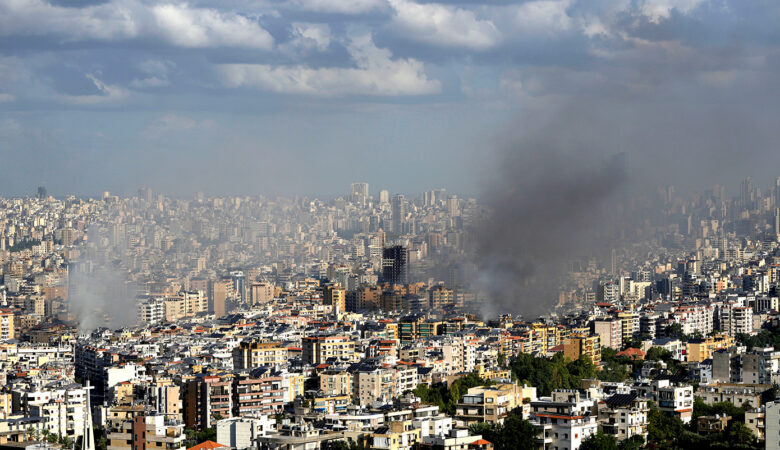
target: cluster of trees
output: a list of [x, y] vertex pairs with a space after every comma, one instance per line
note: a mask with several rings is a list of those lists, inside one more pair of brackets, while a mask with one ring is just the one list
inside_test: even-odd
[[[704, 450], [709, 449], [757, 449], [762, 448], [750, 429], [745, 426], [744, 421], [745, 409], [729, 403], [717, 403], [711, 406], [704, 403], [700, 398], [696, 398], [691, 422], [687, 426], [678, 418], [669, 416], [661, 412], [655, 405], [651, 404], [648, 416], [648, 448], [676, 448]], [[727, 428], [722, 432], [707, 436], [703, 436], [697, 433], [698, 417], [724, 413], [733, 417]]]
[[578, 359], [573, 361], [564, 359], [562, 354], [557, 354], [550, 359], [542, 357], [537, 357], [527, 354], [521, 353], [509, 365], [514, 378], [526, 384], [537, 388], [537, 395], [546, 396], [556, 389], [573, 389], [580, 388], [582, 379], [597, 377], [599, 371], [589, 358], [583, 355]]
[[41, 243], [41, 239], [29, 239], [23, 240], [17, 242], [12, 246], [7, 249], [11, 252], [16, 252], [24, 250], [31, 249], [32, 247]]
[[185, 433], [186, 438], [185, 441], [185, 445], [189, 448], [206, 441], [216, 441], [216, 429], [212, 427], [213, 428], [208, 428], [198, 431], [192, 429], [186, 428]]
[[762, 330], [755, 335], [742, 334], [738, 334], [736, 338], [738, 342], [739, 342], [746, 346], [749, 351], [755, 348], [759, 348], [772, 347], [776, 350], [780, 350], [780, 328], [776, 327], [769, 327]]
[[535, 450], [539, 446], [534, 442], [537, 435], [537, 430], [529, 421], [522, 419], [522, 412], [520, 408], [516, 408], [510, 411], [502, 424], [479, 423], [471, 425], [470, 430], [471, 434], [480, 435], [494, 445], [494, 450]]
[[480, 377], [475, 373], [472, 373], [456, 380], [448, 387], [444, 383], [440, 383], [430, 386], [426, 384], [419, 384], [413, 392], [415, 396], [419, 397], [422, 403], [434, 405], [438, 406], [440, 410], [450, 415], [455, 414], [455, 406], [460, 399], [470, 388], [478, 386], [489, 386], [496, 383], [491, 380], [487, 380]]
[[580, 447], [580, 450], [638, 450], [644, 447], [645, 441], [642, 436], [634, 436], [628, 439], [618, 442], [614, 436], [605, 434], [601, 431], [598, 431], [597, 434], [591, 436], [583, 441]]
[[[557, 354], [550, 359], [523, 354], [518, 355], [513, 361], [510, 366], [513, 376], [517, 379], [531, 386], [536, 386], [538, 395], [545, 396], [557, 389], [576, 389], [581, 387], [581, 379], [596, 378], [603, 381], [619, 382], [627, 379], [642, 366], [643, 361], [636, 361], [626, 357], [618, 357], [617, 352], [613, 349], [606, 347], [602, 349], [602, 370], [598, 370], [588, 357], [583, 355], [578, 359], [573, 361], [565, 359], [562, 354]], [[664, 356], [671, 360], [671, 354]]]

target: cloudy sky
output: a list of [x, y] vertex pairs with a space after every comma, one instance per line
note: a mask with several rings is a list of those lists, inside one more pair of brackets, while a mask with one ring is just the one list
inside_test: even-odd
[[532, 0], [528, 1], [318, 0], [204, 0], [160, 2], [137, 0], [0, 0], [0, 195], [30, 194], [42, 182], [55, 194], [131, 193], [141, 185], [181, 196], [199, 190], [216, 194], [294, 193], [327, 195], [344, 192], [351, 181], [369, 181], [371, 188], [403, 193], [441, 187], [466, 194], [481, 191], [496, 163], [495, 151], [528, 134], [543, 130], [543, 138], [613, 151], [637, 151], [636, 164], [654, 168], [662, 182], [696, 174], [700, 180], [730, 173], [735, 178], [780, 176], [778, 152], [778, 57], [780, 2], [769, 0]]

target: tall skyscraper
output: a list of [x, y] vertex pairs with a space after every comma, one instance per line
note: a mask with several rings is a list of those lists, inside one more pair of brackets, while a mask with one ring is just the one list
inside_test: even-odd
[[382, 270], [382, 278], [384, 282], [395, 284], [406, 284], [408, 281], [407, 275], [408, 251], [406, 247], [399, 245], [383, 249]]
[[224, 316], [226, 313], [226, 304], [227, 290], [225, 282], [221, 280], [211, 280], [209, 283], [208, 292], [209, 312], [214, 314], [218, 318]]
[[459, 204], [458, 199], [456, 195], [449, 195], [447, 199], [447, 209], [450, 216], [459, 216], [460, 214]]
[[779, 207], [780, 207], [780, 177], [778, 177], [775, 182], [774, 194], [775, 198], [774, 197], [775, 205]]
[[405, 197], [401, 194], [398, 194], [393, 197], [391, 205], [392, 210], [392, 232], [398, 234], [404, 233], [403, 226], [405, 222], [405, 218], [407, 213], [407, 206]]
[[748, 177], [742, 181], [740, 185], [740, 205], [743, 210], [748, 209], [752, 209], [752, 201], [753, 185], [752, 178]]
[[780, 207], [776, 207], [775, 209], [774, 220], [774, 231], [776, 235], [780, 235]]
[[379, 200], [380, 204], [388, 204], [389, 202], [389, 192], [386, 190], [381, 190], [379, 193]]
[[364, 205], [367, 203], [369, 196], [369, 187], [368, 183], [352, 183], [350, 189], [350, 201], [359, 204]]
[[229, 273], [233, 283], [234, 289], [240, 299], [240, 301], [242, 304], [246, 302], [246, 279], [245, 275], [243, 271], [233, 271]]
[[42, 185], [37, 188], [37, 198], [40, 200], [42, 200], [46, 198], [47, 196], [47, 191], [45, 186]]
[[151, 189], [147, 187], [143, 187], [138, 189], [138, 198], [149, 203], [151, 203], [153, 199], [153, 193]]

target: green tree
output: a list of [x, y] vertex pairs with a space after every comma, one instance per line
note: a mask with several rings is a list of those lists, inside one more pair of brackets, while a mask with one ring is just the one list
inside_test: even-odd
[[618, 447], [619, 450], [638, 450], [644, 447], [645, 443], [645, 438], [641, 435], [634, 435], [632, 437], [619, 442]]
[[648, 447], [659, 448], [666, 448], [673, 447], [676, 439], [683, 431], [683, 425], [679, 418], [666, 416], [653, 402], [650, 401], [648, 415]]
[[711, 445], [712, 448], [736, 449], [741, 448], [747, 449], [752, 448], [757, 448], [757, 440], [750, 429], [741, 421], [732, 420], [725, 431], [719, 435]]
[[206, 441], [216, 441], [216, 428], [206, 428], [197, 433], [196, 439], [198, 443], [202, 443]]
[[596, 434], [590, 436], [581, 443], [580, 450], [618, 450], [618, 444], [616, 439], [614, 436], [606, 434], [599, 430]]

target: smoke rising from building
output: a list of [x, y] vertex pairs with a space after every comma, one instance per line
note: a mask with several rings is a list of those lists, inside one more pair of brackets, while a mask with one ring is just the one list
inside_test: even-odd
[[556, 287], [569, 259], [585, 255], [598, 249], [609, 241], [608, 226], [622, 209], [616, 203], [626, 182], [625, 155], [597, 156], [593, 153], [542, 142], [532, 140], [518, 144], [517, 150], [507, 148], [502, 157], [499, 172], [486, 194], [492, 211], [488, 219], [478, 225], [476, 248], [479, 276], [478, 285], [487, 298], [485, 313], [489, 315], [508, 312], [530, 315], [544, 313], [555, 304]]
[[[701, 82], [709, 67], [702, 61], [693, 62], [672, 52], [660, 55], [636, 50], [634, 66], [617, 67], [610, 65], [592, 68], [590, 77], [568, 82], [571, 94], [564, 97], [526, 98], [530, 106], [500, 136], [484, 179], [482, 197], [492, 208], [491, 217], [476, 228], [475, 243], [478, 283], [485, 296], [487, 315], [509, 312], [530, 316], [550, 311], [556, 302], [566, 264], [577, 258], [594, 256], [600, 259], [628, 241], [637, 224], [649, 223], [661, 210], [656, 194], [657, 187], [674, 184], [677, 193], [700, 192], [717, 184], [734, 185], [747, 176], [769, 180], [775, 170], [780, 129], [775, 125], [780, 118], [776, 72], [761, 72], [740, 83], [715, 84]], [[737, 67], [744, 56], [737, 52], [722, 56]], [[622, 162], [609, 156], [625, 154]]]
[[86, 254], [78, 261], [70, 264], [69, 271], [69, 305], [71, 318], [78, 323], [80, 331], [87, 331], [100, 327], [107, 327], [113, 329], [135, 325], [137, 318], [135, 291], [134, 287], [128, 280], [127, 272], [118, 262], [109, 260], [100, 239], [94, 239], [100, 233], [93, 226], [88, 233], [93, 239], [88, 245]]

